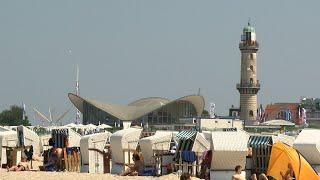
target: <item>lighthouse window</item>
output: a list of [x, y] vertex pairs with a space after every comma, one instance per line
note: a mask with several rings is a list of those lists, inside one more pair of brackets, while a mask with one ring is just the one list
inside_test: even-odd
[[254, 58], [254, 56], [252, 52], [250, 55], [250, 59], [253, 60]]
[[249, 116], [252, 117], [253, 115], [253, 111], [251, 109], [249, 112]]
[[250, 70], [253, 71], [254, 71], [253, 68], [252, 64], [251, 66], [250, 64]]
[[249, 41], [251, 40], [251, 33], [250, 32], [246, 32], [246, 40]]

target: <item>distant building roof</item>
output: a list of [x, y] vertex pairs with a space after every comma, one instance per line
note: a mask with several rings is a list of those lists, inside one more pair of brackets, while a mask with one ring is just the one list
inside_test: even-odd
[[299, 103], [277, 103], [273, 104], [270, 104], [266, 106], [265, 111], [265, 117], [266, 121], [271, 120], [278, 119], [282, 119], [284, 118], [278, 117], [281, 111], [290, 110], [291, 114], [291, 120], [297, 124], [301, 123], [299, 121], [298, 111], [299, 109]]
[[153, 97], [140, 99], [130, 103], [127, 105], [122, 105], [106, 103], [102, 103], [97, 101], [84, 98], [76, 95], [72, 93], [69, 93], [68, 96], [70, 100], [76, 107], [80, 112], [84, 112], [83, 104], [86, 102], [99, 109], [106, 112], [111, 115], [121, 120], [129, 121], [137, 119], [151, 112], [173, 103], [180, 101], [186, 101], [194, 105], [197, 115], [200, 116], [203, 111], [205, 103], [203, 97], [198, 95], [191, 95], [182, 97], [175, 100], [171, 101], [167, 99], [159, 97]]

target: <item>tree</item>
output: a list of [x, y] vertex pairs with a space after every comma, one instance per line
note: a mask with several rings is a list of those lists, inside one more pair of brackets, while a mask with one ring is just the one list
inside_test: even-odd
[[208, 111], [204, 109], [202, 114], [201, 117], [204, 118], [209, 118], [210, 116]]
[[16, 126], [20, 125], [29, 126], [31, 125], [29, 121], [27, 115], [23, 121], [23, 108], [20, 107], [16, 105], [12, 105], [9, 110], [5, 110], [0, 113], [0, 125], [11, 126]]

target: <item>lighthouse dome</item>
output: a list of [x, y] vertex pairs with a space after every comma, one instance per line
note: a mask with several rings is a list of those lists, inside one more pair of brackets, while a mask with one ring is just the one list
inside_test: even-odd
[[248, 25], [243, 28], [243, 31], [244, 33], [249, 32], [255, 32], [255, 28], [254, 27], [250, 25], [250, 23], [248, 23]]

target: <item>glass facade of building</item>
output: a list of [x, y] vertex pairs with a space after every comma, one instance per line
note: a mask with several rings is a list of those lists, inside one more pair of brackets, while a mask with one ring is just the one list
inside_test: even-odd
[[180, 124], [179, 119], [182, 118], [190, 118], [197, 117], [197, 113], [195, 109], [194, 105], [186, 101], [176, 101], [178, 102], [171, 103], [165, 106], [146, 115], [140, 119], [139, 118], [138, 123], [141, 123], [146, 124], [148, 121], [148, 125], [152, 125], [171, 124]]
[[[133, 123], [135, 123], [139, 125], [148, 123], [148, 125], [161, 125], [180, 124], [179, 119], [184, 118], [190, 118], [197, 117], [197, 113], [194, 105], [187, 101], [175, 101], [177, 102], [170, 103], [154, 111], [149, 113], [138, 119], [132, 119]], [[122, 122], [117, 118], [112, 116], [106, 112], [95, 107], [85, 101], [84, 100], [83, 107], [84, 110], [83, 115], [83, 123], [86, 124], [92, 123], [97, 125], [99, 122], [113, 126], [116, 123]]]
[[114, 123], [118, 123], [120, 122], [118, 118], [112, 116], [106, 112], [84, 101], [83, 106], [84, 111], [83, 114], [83, 124], [93, 124], [98, 125], [100, 121], [100, 124], [107, 124], [113, 126], [116, 124]]

